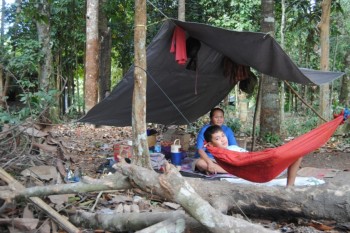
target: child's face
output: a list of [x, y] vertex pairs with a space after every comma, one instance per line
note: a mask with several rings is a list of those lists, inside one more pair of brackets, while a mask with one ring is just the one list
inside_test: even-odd
[[224, 123], [224, 114], [222, 113], [223, 112], [218, 110], [214, 112], [211, 119], [211, 123], [214, 125], [217, 125], [222, 126]]
[[217, 132], [213, 134], [212, 133], [212, 138], [210, 143], [209, 141], [209, 145], [216, 147], [223, 148], [227, 148], [228, 144], [228, 141], [226, 136], [224, 132], [222, 131], [218, 131], [220, 132]]

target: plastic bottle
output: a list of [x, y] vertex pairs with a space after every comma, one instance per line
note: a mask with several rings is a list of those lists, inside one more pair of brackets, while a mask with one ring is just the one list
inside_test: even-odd
[[157, 140], [157, 141], [154, 147], [154, 152], [156, 153], [160, 153], [161, 151], [161, 144], [160, 140]]
[[65, 180], [67, 183], [71, 182], [74, 175], [72, 171], [70, 169], [70, 164], [66, 164], [66, 168], [65, 166], [66, 172]]
[[74, 171], [74, 176], [73, 181], [75, 182], [79, 182], [81, 178], [81, 169], [78, 167], [76, 167]]

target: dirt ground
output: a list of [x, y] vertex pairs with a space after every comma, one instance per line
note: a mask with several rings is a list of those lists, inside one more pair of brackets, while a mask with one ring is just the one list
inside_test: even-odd
[[325, 182], [328, 182], [338, 186], [346, 185], [350, 185], [350, 152], [321, 152], [317, 151], [310, 154], [304, 157], [300, 168], [306, 167], [325, 168], [330, 168], [334, 169], [339, 170], [336, 175], [328, 178], [324, 178]]
[[[53, 136], [60, 138], [63, 144], [68, 150], [70, 156], [76, 164], [82, 164], [82, 168], [85, 174], [94, 177], [99, 166], [105, 162], [105, 158], [113, 157], [113, 145], [132, 138], [131, 127], [121, 127], [123, 128], [105, 126], [96, 128], [92, 126], [79, 124], [68, 125], [56, 127], [51, 130]], [[341, 183], [341, 181], [350, 185], [350, 145], [343, 142], [344, 140], [335, 137], [324, 146], [304, 157], [302, 162], [301, 167], [328, 168], [339, 170], [336, 176], [329, 179], [325, 178], [326, 181]], [[190, 142], [190, 150], [189, 155], [194, 154], [195, 138], [196, 135], [192, 135]], [[258, 143], [256, 150], [261, 150], [269, 146], [259, 145]]]
[[330, 168], [337, 169], [344, 171], [350, 171], [350, 152], [324, 152], [316, 151], [304, 157], [301, 166], [304, 167]]

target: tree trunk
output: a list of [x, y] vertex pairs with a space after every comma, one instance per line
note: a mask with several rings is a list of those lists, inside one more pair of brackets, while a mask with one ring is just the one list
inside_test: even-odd
[[350, 98], [349, 94], [350, 84], [350, 53], [348, 53], [346, 57], [345, 55], [345, 68], [346, 73], [342, 78], [342, 83], [339, 96], [339, 102], [341, 106], [350, 106]]
[[[280, 30], [281, 36], [281, 46], [284, 50], [285, 46], [285, 26], [286, 22], [285, 18], [285, 8], [286, 10], [285, 0], [282, 0], [281, 3], [281, 11], [282, 9], [281, 18], [281, 26]], [[284, 114], [285, 96], [285, 88], [284, 81], [280, 81], [280, 120], [282, 124], [284, 121]]]
[[45, 17], [46, 20], [36, 20], [36, 24], [38, 33], [38, 40], [41, 45], [41, 49], [43, 56], [41, 61], [39, 65], [39, 78], [40, 86], [44, 91], [49, 89], [51, 75], [52, 75], [53, 66], [53, 62], [51, 46], [50, 31], [50, 3], [46, 0], [40, 2], [42, 3], [38, 3], [38, 10], [41, 16]]
[[[329, 34], [330, 20], [330, 16], [331, 0], [323, 0], [321, 4], [322, 8], [321, 20], [318, 26], [320, 30], [321, 57], [321, 70], [324, 71], [329, 71]], [[330, 117], [331, 108], [330, 101], [330, 88], [329, 84], [322, 84], [324, 85], [320, 85], [320, 111], [323, 117], [323, 118], [328, 120]]]
[[107, 0], [101, 0], [100, 3], [99, 25], [100, 39], [100, 45], [101, 43], [100, 52], [100, 60], [99, 65], [100, 63], [99, 76], [99, 101], [102, 101], [106, 97], [107, 97], [111, 89], [111, 47], [112, 45], [110, 28], [108, 26], [108, 19], [106, 15], [103, 11], [103, 7], [107, 2]]
[[0, 21], [1, 19], [0, 30], [0, 46], [2, 47], [4, 44], [4, 28], [5, 12], [4, 14], [5, 10], [5, 0], [0, 1], [2, 2], [1, 7], [2, 5], [1, 10], [1, 17]]
[[247, 95], [243, 92], [241, 92], [238, 96], [239, 101], [238, 102], [238, 106], [239, 118], [242, 123], [243, 123], [247, 122], [248, 112], [248, 105], [249, 103], [247, 98], [246, 97]]
[[[38, 34], [38, 40], [41, 46], [41, 54], [43, 55], [39, 63], [38, 77], [39, 81], [40, 89], [44, 91], [48, 91], [48, 90], [56, 87], [54, 80], [53, 71], [53, 60], [51, 40], [50, 32], [51, 32], [50, 18], [51, 18], [50, 10], [51, 6], [50, 1], [44, 0], [37, 4], [40, 17], [36, 21], [37, 30]], [[50, 118], [50, 122], [58, 120], [59, 112], [57, 106], [50, 106], [50, 108], [46, 108], [44, 114], [42, 115], [41, 120], [46, 121]], [[45, 102], [44, 105], [49, 104]], [[44, 17], [44, 19], [41, 18]]]
[[[5, 83], [4, 74], [4, 70], [2, 65], [0, 63], [0, 109], [3, 108], [5, 108], [5, 103], [6, 103], [3, 97], [7, 95], [6, 94], [4, 87]], [[5, 0], [2, 0], [1, 14], [0, 37], [0, 48], [3, 48], [4, 42], [4, 21], [5, 15], [4, 17], [5, 7]]]
[[1, 66], [0, 67], [0, 82], [1, 80], [0, 87], [0, 107], [6, 108], [6, 99], [3, 97], [7, 96], [8, 90], [9, 90], [10, 80], [10, 74], [4, 70], [3, 70]]
[[146, 71], [147, 67], [146, 56], [146, 25], [147, 21], [146, 8], [146, 0], [135, 0], [135, 14], [134, 45], [135, 57], [134, 62], [135, 66], [134, 73], [134, 88], [132, 106], [132, 124], [133, 146], [133, 163], [137, 165], [152, 169], [148, 147], [146, 128], [146, 96], [147, 80]]
[[178, 0], [178, 20], [183, 21], [185, 21], [185, 0]]
[[5, 83], [4, 72], [2, 65], [0, 65], [0, 109], [4, 109], [6, 106], [6, 102], [4, 97], [6, 96]]
[[85, 72], [85, 111], [89, 111], [91, 108], [97, 104], [98, 96], [98, 89], [99, 61], [99, 52], [98, 29], [98, 11], [99, 7], [98, 0], [87, 0], [86, 28], [86, 49]]
[[[62, 88], [63, 84], [61, 78], [62, 76], [60, 60], [61, 56], [58, 54], [57, 56], [56, 54], [54, 61], [55, 59], [56, 67], [56, 72], [55, 77], [56, 75], [55, 82], [55, 88], [60, 91], [61, 91], [63, 87]], [[58, 94], [55, 96], [58, 115], [61, 114], [63, 115], [65, 113], [62, 98], [65, 94], [65, 90], [64, 88], [62, 94]]]
[[[263, 74], [262, 81], [262, 95], [261, 104], [260, 127], [260, 137], [264, 138], [268, 135], [274, 134], [275, 135], [280, 135], [281, 131], [280, 122], [280, 109], [279, 92], [278, 81], [276, 78], [268, 76]], [[263, 19], [261, 25], [262, 31], [274, 37], [274, 0], [262, 0], [262, 14]]]

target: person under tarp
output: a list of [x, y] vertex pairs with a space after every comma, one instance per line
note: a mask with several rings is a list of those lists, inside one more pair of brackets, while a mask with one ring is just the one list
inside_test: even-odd
[[277, 177], [282, 172], [298, 159], [304, 156], [322, 146], [326, 143], [336, 130], [338, 126], [342, 124], [346, 119], [350, 117], [349, 110], [345, 109], [341, 114], [335, 115], [335, 119], [332, 120], [323, 124], [309, 132], [300, 136], [289, 142], [279, 147], [266, 149], [261, 151], [251, 152], [242, 152], [232, 151], [227, 149], [209, 146], [207, 150], [214, 155], [216, 162], [229, 173], [252, 182], [262, 183], [270, 181]]

